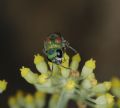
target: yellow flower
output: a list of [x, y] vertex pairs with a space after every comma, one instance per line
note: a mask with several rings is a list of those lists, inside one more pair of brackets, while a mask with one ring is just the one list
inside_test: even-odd
[[115, 88], [119, 88], [120, 86], [120, 81], [117, 77], [113, 77], [111, 83], [112, 83], [112, 87]]
[[39, 83], [42, 84], [46, 83], [48, 79], [49, 75], [48, 77], [48, 74], [44, 73], [40, 75], [38, 79]]
[[4, 80], [0, 80], [0, 93], [4, 91], [5, 90], [7, 86], [7, 82]]
[[25, 98], [26, 105], [27, 104], [31, 104], [33, 101], [34, 100], [32, 95], [30, 94], [28, 94]]
[[95, 64], [96, 61], [92, 59], [91, 59], [87, 61], [86, 60], [85, 66], [89, 68], [95, 69], [96, 65]]
[[65, 83], [65, 87], [67, 90], [71, 90], [75, 88], [76, 84], [74, 80], [68, 80], [66, 84]]
[[29, 68], [25, 68], [24, 66], [20, 69], [21, 73], [22, 78], [23, 77], [27, 76], [28, 72], [29, 74], [30, 69]]
[[37, 64], [41, 62], [44, 61], [44, 58], [38, 54], [36, 56], [35, 54], [34, 63]]

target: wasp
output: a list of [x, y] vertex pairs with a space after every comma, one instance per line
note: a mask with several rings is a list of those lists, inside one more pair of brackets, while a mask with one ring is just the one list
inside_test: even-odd
[[49, 35], [44, 42], [44, 46], [43, 50], [45, 54], [47, 57], [48, 61], [49, 61], [58, 65], [60, 65], [62, 62], [63, 55], [67, 48], [69, 48], [76, 53], [78, 52], [73, 48], [71, 47], [68, 41], [66, 41], [60, 33], [53, 33]]

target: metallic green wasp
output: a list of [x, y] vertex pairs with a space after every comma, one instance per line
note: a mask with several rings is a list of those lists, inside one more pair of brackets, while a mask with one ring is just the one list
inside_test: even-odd
[[56, 64], [61, 64], [62, 62], [62, 58], [64, 53], [66, 49], [66, 48], [70, 48], [72, 50], [76, 53], [77, 53], [77, 51], [69, 45], [69, 43], [62, 37], [60, 33], [52, 33], [54, 34], [50, 34], [44, 42], [44, 49], [43, 50], [49, 61]]

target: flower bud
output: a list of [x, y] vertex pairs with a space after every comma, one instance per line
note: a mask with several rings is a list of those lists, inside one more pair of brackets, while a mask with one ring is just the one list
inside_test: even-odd
[[25, 108], [35, 108], [35, 105], [33, 96], [31, 94], [27, 94], [27, 96], [25, 98]]
[[49, 102], [49, 108], [56, 108], [57, 106], [58, 101], [59, 99], [59, 95], [57, 94], [53, 94]]
[[11, 108], [19, 108], [18, 104], [17, 106], [17, 101], [15, 97], [11, 96], [13, 97], [9, 97], [8, 102], [8, 106]]
[[95, 60], [91, 59], [87, 61], [86, 61], [81, 73], [81, 76], [84, 78], [88, 77], [91, 73], [93, 73], [94, 68], [95, 70], [96, 65], [95, 64]]
[[35, 103], [37, 108], [43, 108], [45, 105], [45, 100], [46, 96], [45, 93], [44, 93], [37, 91], [35, 94]]
[[27, 94], [27, 96], [25, 98], [25, 103], [28, 104], [32, 103], [34, 100], [32, 95], [31, 94]]
[[35, 54], [34, 63], [36, 66], [37, 70], [41, 73], [45, 73], [49, 70], [48, 69], [47, 65], [43, 57], [38, 54], [36, 56]]
[[73, 90], [75, 88], [76, 84], [74, 80], [68, 80], [65, 85], [65, 88], [68, 90]]
[[70, 65], [70, 68], [75, 71], [78, 70], [79, 64], [81, 60], [81, 58], [79, 54], [78, 53], [72, 57], [72, 61]]
[[115, 77], [113, 77], [111, 81], [112, 85], [112, 88], [120, 88], [120, 82], [119, 78]]
[[7, 82], [4, 80], [0, 80], [0, 93], [1, 93], [5, 90], [7, 86]]
[[102, 83], [101, 83], [93, 87], [92, 91], [96, 93], [104, 93], [108, 91], [109, 89], [110, 91], [111, 86], [111, 82], [104, 82]]
[[[107, 93], [107, 94], [102, 95], [98, 97], [95, 101], [97, 105], [97, 108], [102, 108], [100, 107], [106, 108], [112, 108], [112, 107], [114, 103], [114, 98], [111, 94]], [[104, 106], [105, 107], [103, 107], [103, 106]]]
[[96, 65], [95, 64], [95, 60], [91, 59], [87, 61], [86, 60], [85, 66], [88, 68], [95, 69]]
[[24, 105], [24, 100], [23, 102], [24, 98], [24, 93], [20, 90], [18, 91], [17, 92], [15, 96], [17, 101], [17, 102], [20, 107], [23, 107]]
[[31, 84], [35, 84], [37, 82], [38, 76], [38, 75], [34, 73], [28, 68], [23, 67], [19, 70], [21, 71], [21, 75], [25, 80]]
[[92, 84], [90, 80], [86, 79], [84, 80], [83, 80], [81, 84], [84, 89], [90, 89], [92, 86]]

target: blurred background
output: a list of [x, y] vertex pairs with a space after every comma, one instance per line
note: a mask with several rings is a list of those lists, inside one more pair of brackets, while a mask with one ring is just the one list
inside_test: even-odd
[[97, 67], [95, 71], [96, 76], [99, 81], [108, 80], [113, 76], [120, 76], [120, 12], [119, 14], [120, 8], [120, 0], [45, 0], [1, 0], [0, 3], [0, 46], [1, 50], [0, 55], [0, 79], [6, 79], [8, 82], [8, 86], [6, 91], [1, 95], [0, 93], [0, 108], [7, 108], [7, 97], [12, 94], [16, 93], [16, 90], [20, 89], [24, 90], [28, 92], [34, 92], [35, 88], [31, 85], [26, 82], [22, 77], [21, 79], [19, 68], [24, 65], [30, 67], [33, 71], [37, 71], [36, 70], [33, 64], [33, 56], [37, 53], [41, 53], [43, 46], [43, 42], [45, 38], [50, 33], [57, 32], [61, 32], [64, 36], [65, 39], [69, 41], [72, 47], [78, 50], [81, 55], [82, 59], [81, 65], [83, 65], [86, 60], [92, 57], [96, 60]]

